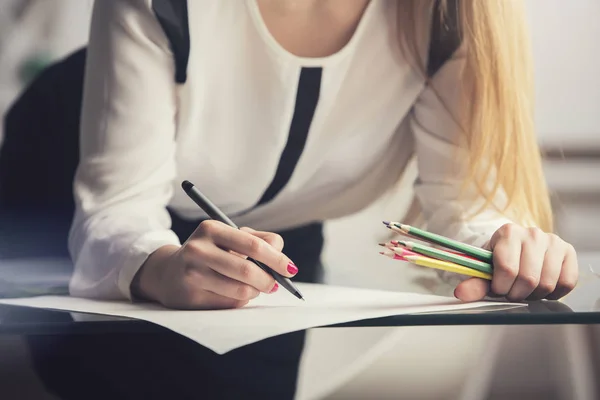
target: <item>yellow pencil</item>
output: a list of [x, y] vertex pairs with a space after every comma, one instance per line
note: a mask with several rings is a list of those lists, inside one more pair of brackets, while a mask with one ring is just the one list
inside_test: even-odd
[[432, 268], [469, 276], [476, 277], [488, 280], [492, 280], [492, 275], [466, 267], [450, 262], [444, 261], [422, 256], [414, 255], [407, 255], [402, 258], [412, 263], [420, 266]]

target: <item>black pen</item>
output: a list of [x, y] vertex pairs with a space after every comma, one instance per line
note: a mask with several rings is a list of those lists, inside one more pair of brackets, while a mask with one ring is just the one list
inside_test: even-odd
[[[237, 225], [204, 195], [190, 182], [186, 180], [182, 182], [182, 188], [186, 193], [211, 219], [219, 221], [228, 225], [236, 229], [239, 229]], [[248, 260], [252, 262], [269, 274], [283, 287], [298, 298], [304, 300], [302, 295], [299, 290], [295, 287], [290, 279], [282, 275], [260, 262], [249, 257]]]

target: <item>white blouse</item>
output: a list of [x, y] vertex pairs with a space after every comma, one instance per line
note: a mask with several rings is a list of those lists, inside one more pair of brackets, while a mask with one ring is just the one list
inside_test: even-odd
[[[475, 205], [457, 201], [463, 167], [456, 148], [458, 127], [432, 90], [403, 56], [397, 43], [395, 0], [371, 0], [350, 42], [334, 55], [322, 58], [303, 58], [290, 54], [268, 33], [255, 0], [233, 1], [196, 0], [188, 2], [191, 45], [187, 82], [179, 86], [174, 80], [174, 65], [169, 43], [151, 9], [151, 0], [104, 0], [95, 2], [88, 55], [81, 129], [81, 159], [74, 186], [77, 208], [68, 243], [76, 268], [70, 287], [72, 295], [105, 298], [129, 298], [132, 279], [149, 254], [165, 244], [181, 244], [170, 228], [169, 207], [184, 219], [197, 220], [206, 216], [180, 189], [181, 181], [190, 180], [239, 225], [275, 231], [355, 213], [370, 204], [397, 182], [411, 156], [416, 153], [419, 179], [415, 186], [429, 230], [480, 246], [507, 220], [490, 209], [467, 221], [464, 215]], [[437, 90], [450, 105], [456, 105], [463, 59], [459, 50], [433, 77]]]

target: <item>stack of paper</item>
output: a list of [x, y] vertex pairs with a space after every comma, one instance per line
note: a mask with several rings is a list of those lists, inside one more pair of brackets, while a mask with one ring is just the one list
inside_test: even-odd
[[305, 329], [333, 324], [394, 315], [419, 313], [444, 312], [499, 305], [514, 306], [507, 303], [487, 302], [463, 303], [453, 298], [419, 294], [348, 288], [314, 284], [297, 284], [307, 301], [300, 301], [284, 290], [271, 295], [262, 295], [241, 309], [209, 311], [190, 311], [170, 310], [154, 304], [132, 304], [127, 302], [99, 301], [63, 296], [45, 296], [15, 299], [1, 299], [0, 304], [5, 304], [134, 318], [157, 324], [182, 335], [220, 354], [274, 336]]

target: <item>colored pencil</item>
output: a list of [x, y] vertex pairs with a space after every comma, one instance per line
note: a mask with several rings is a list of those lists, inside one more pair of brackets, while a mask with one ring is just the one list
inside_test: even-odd
[[380, 254], [395, 260], [408, 262], [416, 265], [460, 274], [468, 276], [492, 280], [492, 275], [468, 268], [457, 264], [434, 259], [416, 254], [407, 254], [412, 252], [404, 250], [409, 253], [402, 255], [398, 254], [393, 251], [388, 250], [383, 252], [380, 252]]
[[393, 222], [384, 221], [384, 224], [396, 228], [405, 235], [409, 235], [431, 243], [439, 245], [449, 249], [455, 250], [485, 262], [491, 264], [493, 260], [492, 252], [478, 247], [473, 246], [450, 239], [446, 237], [413, 227], [409, 225]]
[[389, 254], [394, 254], [400, 256], [398, 257], [403, 257], [407, 255], [419, 255], [419, 254], [407, 249], [394, 248], [390, 248], [386, 246], [390, 253], [386, 252], [386, 254], [383, 253], [385, 252], [380, 252], [380, 254], [384, 255]]
[[[386, 225], [389, 229], [404, 236], [408, 238], [412, 238], [426, 242], [426, 241], [411, 235], [409, 235], [402, 231], [400, 229], [393, 226]], [[444, 249], [446, 252], [462, 256], [462, 257], [483, 262], [477, 258], [452, 249]], [[399, 240], [392, 240], [388, 242], [391, 246], [386, 246], [389, 247], [398, 247]]]
[[[407, 236], [409, 236], [398, 228], [392, 225], [386, 224], [386, 227], [394, 232]], [[384, 223], [385, 225], [385, 220]]]
[[[402, 261], [408, 261], [401, 255], [396, 253], [396, 252], [390, 250], [386, 251], [383, 251], [378, 253], [392, 259]], [[410, 254], [406, 254], [409, 255], [418, 255], [414, 253]]]
[[[457, 251], [448, 249], [444, 249], [445, 252], [461, 256], [465, 258], [467, 258], [471, 260], [474, 260], [481, 261], [473, 257]], [[400, 242], [401, 241], [396, 240], [392, 240], [387, 243], [390, 243], [391, 247], [398, 247]]]
[[460, 265], [480, 271], [485, 273], [492, 274], [493, 272], [492, 266], [488, 263], [481, 261], [472, 259], [453, 253], [431, 247], [408, 241], [398, 241], [399, 244], [407, 249], [426, 256], [444, 261], [452, 262]]
[[434, 259], [428, 257], [416, 255], [416, 256], [409, 255], [402, 257], [407, 261], [420, 266], [442, 270], [449, 272], [490, 280], [492, 279], [492, 275], [490, 274], [475, 270], [453, 263], [445, 261]]

